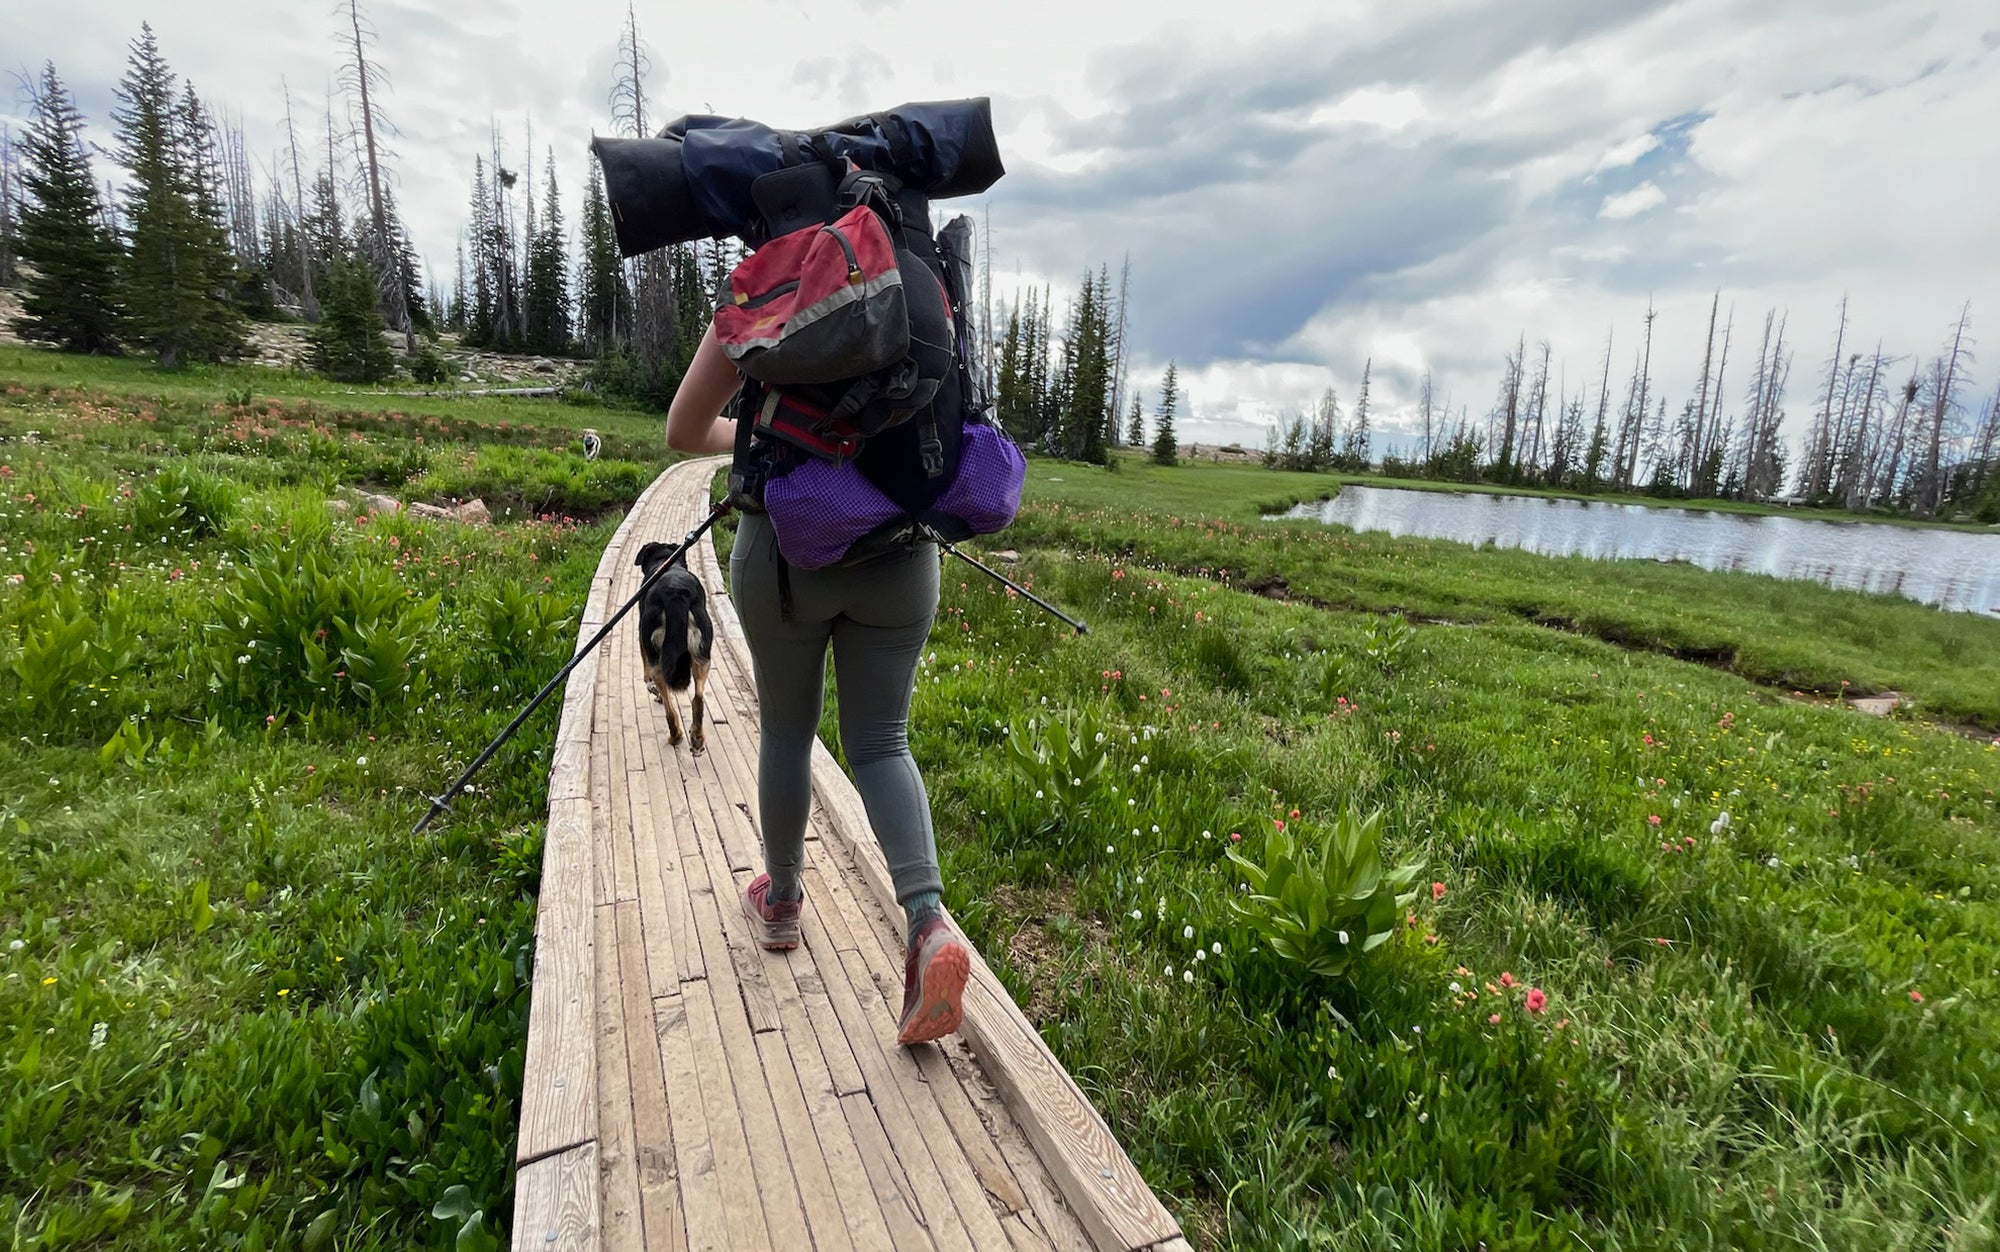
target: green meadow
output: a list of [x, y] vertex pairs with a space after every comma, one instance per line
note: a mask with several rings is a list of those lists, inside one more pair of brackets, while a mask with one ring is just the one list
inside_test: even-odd
[[[912, 740], [933, 792], [950, 904], [1200, 1248], [1992, 1248], [2000, 1238], [2000, 811], [2000, 624], [1879, 597], [1648, 563], [1591, 564], [1266, 521], [1263, 510], [1337, 490], [1334, 479], [1222, 466], [1092, 468], [1035, 459], [1021, 521], [978, 551], [1091, 625], [1083, 637], [955, 561], [912, 713]], [[656, 416], [548, 401], [394, 397], [252, 368], [181, 372], [0, 347], [0, 1227], [14, 1248], [497, 1248], [505, 1245], [552, 714], [534, 719], [449, 822], [412, 837], [426, 794], [444, 784], [569, 653], [590, 574], [623, 509], [662, 467]], [[441, 503], [480, 495], [493, 526], [362, 515], [345, 487]], [[1886, 720], [1843, 707], [1841, 694], [1891, 688], [1914, 702]], [[586, 425], [605, 436], [604, 456], [585, 463], [575, 436]]]

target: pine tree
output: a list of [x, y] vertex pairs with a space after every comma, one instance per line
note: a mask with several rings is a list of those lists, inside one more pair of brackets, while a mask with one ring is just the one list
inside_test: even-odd
[[209, 143], [205, 118], [191, 91], [178, 107], [175, 102], [175, 76], [166, 65], [149, 24], [131, 46], [127, 73], [118, 88], [119, 160], [131, 174], [132, 188], [126, 199], [129, 241], [125, 280], [126, 313], [132, 339], [156, 355], [160, 366], [171, 369], [185, 358], [212, 360], [241, 349], [242, 322], [227, 298], [229, 261], [216, 199], [204, 185], [201, 151]]
[[1308, 446], [1307, 458], [1311, 469], [1321, 471], [1334, 468], [1337, 456], [1337, 439], [1341, 424], [1341, 412], [1335, 389], [1329, 386], [1323, 394], [1313, 421]]
[[329, 287], [322, 293], [322, 319], [311, 331], [313, 368], [340, 382], [378, 383], [390, 377], [394, 369], [393, 357], [382, 337], [386, 327], [377, 307], [377, 281], [368, 261], [357, 251], [336, 260]]
[[1371, 463], [1371, 439], [1370, 400], [1372, 364], [1372, 358], [1364, 365], [1364, 375], [1356, 401], [1353, 421], [1346, 431], [1341, 448], [1340, 459], [1344, 467], [1355, 472], [1367, 471]]
[[1152, 458], [1155, 464], [1170, 466], [1178, 463], [1178, 446], [1175, 433], [1175, 420], [1179, 397], [1176, 365], [1171, 361], [1162, 379], [1160, 404], [1156, 412], [1156, 429]]
[[12, 326], [23, 338], [50, 343], [70, 352], [108, 352], [116, 350], [119, 331], [117, 300], [118, 249], [102, 225], [100, 204], [82, 137], [82, 119], [51, 63], [46, 65], [34, 100], [34, 119], [23, 140], [25, 201], [21, 209], [19, 244], [22, 258], [34, 269], [23, 296], [23, 313]]
[[566, 241], [560, 209], [554, 159], [551, 151], [546, 165], [547, 179], [543, 213], [530, 246], [527, 274], [527, 304], [530, 311], [528, 339], [531, 350], [552, 354], [567, 354], [571, 348], [571, 323]]
[[213, 361], [243, 353], [245, 318], [233, 299], [241, 278], [236, 258], [232, 252], [221, 161], [217, 151], [213, 125], [191, 82], [184, 84], [177, 115], [178, 164], [182, 188], [189, 212], [177, 262], [190, 286], [191, 304], [197, 322], [188, 328], [187, 354], [195, 360]]
[[1144, 447], [1144, 424], [1142, 406], [1142, 397], [1136, 390], [1132, 396], [1125, 441], [1134, 448]]
[[600, 358], [610, 353], [631, 324], [631, 303], [598, 168], [593, 161], [587, 191], [582, 228], [582, 271], [579, 284], [580, 319], [578, 328], [585, 348]]

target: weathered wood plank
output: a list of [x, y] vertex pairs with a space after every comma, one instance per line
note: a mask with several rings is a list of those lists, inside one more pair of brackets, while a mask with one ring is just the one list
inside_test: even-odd
[[[783, 1031], [755, 1035], [755, 1046], [765, 1074], [784, 1151], [789, 1158], [813, 1244], [818, 1247], [838, 1247], [853, 1243], [820, 1140], [821, 1130], [805, 1100], [796, 1065]], [[810, 1035], [810, 1027], [801, 1021], [790, 1028]], [[885, 1229], [880, 1246], [887, 1247]]]
[[710, 985], [707, 981], [685, 985], [680, 999], [688, 1006], [686, 1015], [693, 1046], [693, 1058], [705, 1112], [725, 1219], [732, 1249], [743, 1252], [773, 1247], [742, 1118], [743, 1106], [730, 1074]]
[[[595, 997], [597, 1032], [598, 1167], [600, 1192], [600, 1245], [609, 1252], [643, 1252], [645, 1244], [640, 1211], [633, 1106], [627, 1052], [628, 1039], [632, 1039], [631, 1024], [624, 1020], [624, 972], [621, 967], [617, 904], [603, 904], [594, 908]], [[643, 1048], [650, 1042], [650, 1013], [634, 1043]]]
[[592, 961], [592, 887], [591, 808], [587, 799], [555, 801], [544, 847], [529, 1028], [516, 1159], [525, 1163], [597, 1138], [595, 1081], [594, 968]]
[[839, 1104], [855, 1143], [877, 1206], [886, 1222], [894, 1246], [898, 1249], [931, 1249], [936, 1246], [918, 1218], [914, 1199], [906, 1189], [909, 1184], [889, 1143], [878, 1112], [865, 1091], [841, 1097]]
[[597, 1144], [589, 1141], [519, 1166], [515, 1180], [516, 1194], [513, 1228], [516, 1246], [567, 1252], [594, 1252], [598, 1247], [598, 1193]]
[[727, 1252], [731, 1245], [714, 1147], [700, 1086], [687, 996], [656, 1000], [653, 1006], [672, 1132], [673, 1151], [680, 1204], [690, 1252]]

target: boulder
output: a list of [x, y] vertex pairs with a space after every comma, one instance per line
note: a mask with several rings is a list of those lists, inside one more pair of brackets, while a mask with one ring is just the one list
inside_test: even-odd
[[473, 499], [458, 506], [453, 511], [456, 520], [466, 524], [485, 525], [491, 521], [489, 509], [481, 499]]

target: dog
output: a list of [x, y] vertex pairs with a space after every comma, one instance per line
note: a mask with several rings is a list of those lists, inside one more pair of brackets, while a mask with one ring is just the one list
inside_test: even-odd
[[645, 676], [656, 700], [664, 706], [668, 722], [670, 746], [682, 743], [683, 729], [674, 693], [693, 688], [687, 738], [694, 756], [705, 753], [704, 690], [712, 655], [713, 629], [701, 580], [685, 567], [684, 553], [673, 556], [674, 545], [650, 541], [639, 552], [635, 562], [649, 577], [673, 554], [672, 566], [649, 586], [640, 604], [640, 640]]

